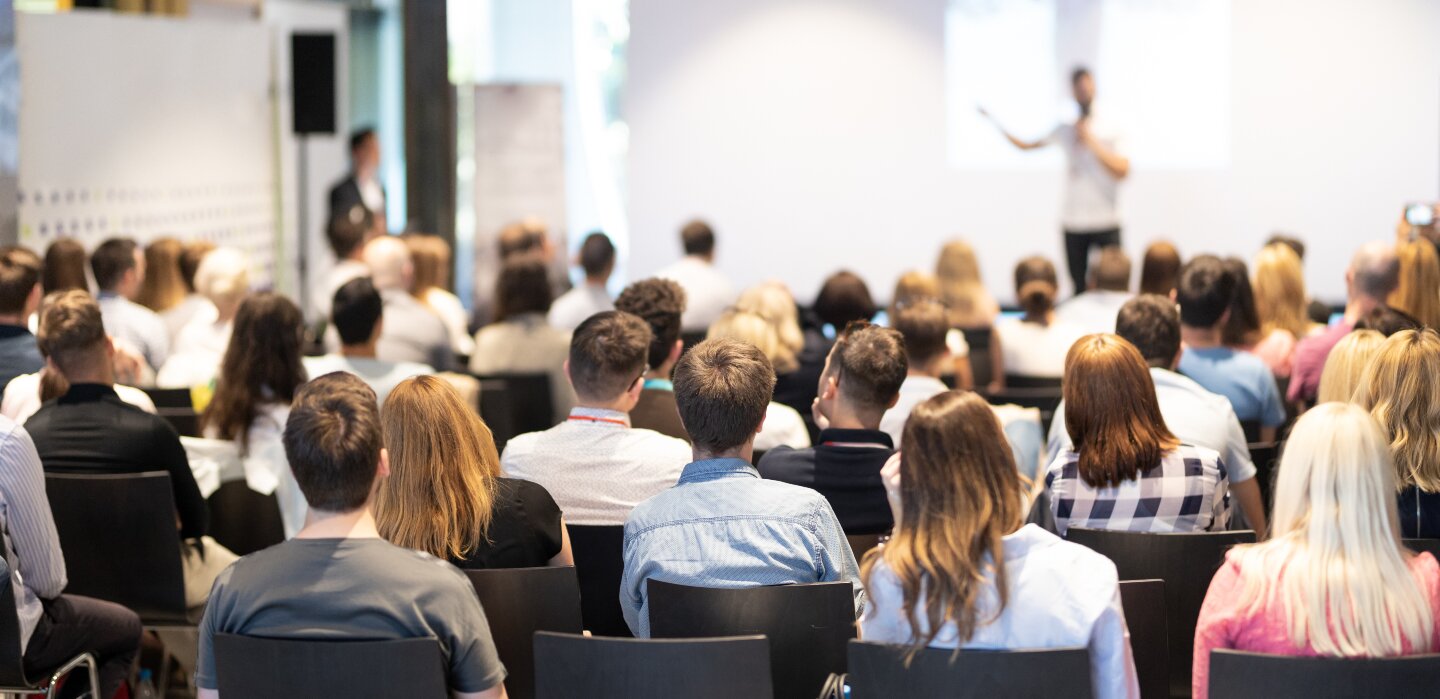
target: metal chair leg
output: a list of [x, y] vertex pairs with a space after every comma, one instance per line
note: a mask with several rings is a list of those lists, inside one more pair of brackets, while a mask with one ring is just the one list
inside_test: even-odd
[[87, 652], [77, 656], [53, 672], [50, 677], [49, 685], [45, 692], [46, 699], [53, 699], [59, 680], [79, 666], [83, 665], [87, 666], [89, 685], [88, 695], [92, 699], [101, 699], [99, 692], [98, 668], [94, 657]]

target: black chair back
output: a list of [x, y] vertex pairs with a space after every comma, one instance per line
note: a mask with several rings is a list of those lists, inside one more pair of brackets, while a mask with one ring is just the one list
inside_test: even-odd
[[878, 546], [884, 534], [847, 534], [847, 540], [851, 548], [853, 554], [857, 562], [863, 559], [864, 555], [869, 551]]
[[1440, 655], [1433, 654], [1391, 658], [1349, 659], [1279, 656], [1219, 649], [1211, 653], [1209, 677], [1209, 696], [1230, 699], [1273, 699], [1277, 697], [1304, 697], [1308, 699], [1337, 699], [1357, 697], [1407, 697], [1434, 696], [1440, 686]]
[[277, 498], [274, 494], [264, 495], [251, 489], [244, 480], [224, 482], [206, 501], [210, 517], [209, 535], [219, 543], [236, 554], [243, 556], [283, 542], [285, 534]]
[[446, 667], [439, 644], [434, 638], [421, 638], [378, 641], [351, 641], [271, 639], [218, 633], [213, 640], [219, 695], [233, 699], [298, 699], [316, 697], [374, 698], [411, 697], [418, 699], [447, 699]]
[[1429, 552], [1440, 561], [1440, 539], [1430, 539], [1408, 538], [1403, 540], [1404, 546], [1418, 553]]
[[1278, 469], [1278, 464], [1283, 448], [1283, 442], [1267, 442], [1265, 443], [1252, 443], [1248, 445], [1249, 454], [1256, 468], [1256, 481], [1261, 493], [1263, 505], [1268, 516], [1273, 508], [1273, 495], [1275, 479]]
[[682, 354], [705, 340], [707, 333], [706, 331], [682, 331], [681, 335], [682, 345]]
[[[498, 373], [475, 376], [481, 383], [481, 416], [496, 434], [497, 447], [503, 449], [502, 436], [505, 442], [518, 435], [547, 429], [555, 425], [554, 403], [551, 391], [551, 379], [548, 373]], [[504, 386], [504, 390], [497, 390], [497, 383]], [[504, 429], [504, 433], [497, 431], [497, 426]]]
[[46, 489], [64, 556], [69, 582], [66, 593], [93, 597], [119, 604], [136, 612], [146, 624], [187, 624], [179, 534], [176, 529], [175, 508], [169, 475], [163, 471], [131, 474], [46, 474]]
[[959, 651], [931, 648], [920, 650], [906, 666], [908, 647], [851, 640], [849, 647], [849, 681], [852, 699], [988, 699], [996, 697], [1048, 699], [1063, 697], [1070, 699], [1088, 699], [1093, 696], [1088, 649], [1082, 648], [1000, 651]]
[[1164, 594], [1165, 584], [1162, 580], [1120, 581], [1119, 587], [1142, 699], [1163, 699], [1169, 696], [1170, 686], [1168, 660], [1168, 635]]
[[465, 571], [475, 589], [485, 613], [498, 654], [507, 671], [506, 687], [510, 699], [530, 699], [535, 696], [534, 649], [534, 635], [537, 630], [579, 634], [583, 629], [579, 590], [575, 569], [569, 566], [484, 570], [474, 569]]
[[478, 412], [490, 429], [498, 451], [503, 451], [506, 443], [519, 433], [515, 427], [513, 417], [510, 411], [510, 399], [508, 382], [500, 378], [477, 378], [480, 385]]
[[1050, 389], [1058, 392], [1062, 385], [1062, 379], [1057, 377], [1042, 377], [1026, 376], [1006, 373], [1005, 383], [1006, 389]]
[[1248, 443], [1259, 443], [1262, 441], [1260, 435], [1262, 426], [1259, 420], [1241, 420], [1240, 422], [1245, 438]]
[[1163, 579], [1169, 643], [1170, 696], [1189, 696], [1194, 636], [1198, 614], [1211, 580], [1223, 561], [1225, 552], [1235, 545], [1255, 542], [1254, 531], [1203, 532], [1184, 534], [1158, 534], [1069, 528], [1066, 539], [1086, 546], [1110, 558], [1116, 565], [1121, 580]]
[[989, 385], [994, 379], [992, 348], [991, 344], [994, 331], [992, 326], [965, 328], [960, 329], [969, 347], [969, 359], [975, 388]]
[[190, 389], [186, 388], [145, 388], [144, 391], [155, 405], [157, 414], [171, 424], [180, 436], [191, 437], [200, 437], [199, 415], [194, 407]]
[[19, 620], [9, 564], [4, 555], [0, 555], [0, 686], [9, 687], [22, 687], [31, 685], [24, 671], [23, 654], [21, 648], [21, 636], [22, 632]]
[[584, 628], [596, 636], [633, 637], [624, 617], [619, 602], [620, 585], [623, 572], [623, 526], [573, 525], [567, 524], [579, 587]]
[[762, 636], [707, 639], [637, 639], [603, 638], [539, 632], [535, 636], [536, 687], [538, 699], [673, 699], [680, 696], [689, 699], [771, 699], [769, 642]]
[[776, 699], [813, 699], [831, 673], [845, 673], [847, 641], [856, 637], [852, 583], [842, 582], [738, 588], [702, 588], [649, 580], [647, 591], [650, 631], [653, 638], [685, 638], [763, 635], [769, 638], [774, 692]]

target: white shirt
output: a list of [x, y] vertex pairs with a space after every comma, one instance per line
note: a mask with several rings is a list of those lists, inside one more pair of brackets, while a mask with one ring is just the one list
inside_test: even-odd
[[[291, 406], [281, 403], [269, 403], [257, 407], [257, 413], [247, 432], [247, 454], [239, 455], [238, 443], [219, 440], [217, 429], [206, 428], [205, 439], [181, 438], [202, 494], [207, 497], [225, 481], [243, 477], [250, 489], [265, 495], [273, 493], [277, 498], [286, 539], [293, 538], [303, 526], [308, 506], [290, 469], [283, 445], [283, 434]], [[216, 449], [221, 444], [229, 448]]]
[[1118, 314], [1122, 306], [1133, 297], [1129, 292], [1102, 290], [1095, 289], [1083, 292], [1056, 307], [1056, 319], [1076, 327], [1085, 334], [1114, 332]]
[[[3, 398], [0, 398], [0, 414], [22, 424], [42, 406], [40, 398], [40, 379], [38, 373], [18, 375], [4, 389]], [[157, 410], [149, 396], [142, 390], [128, 386], [114, 385], [117, 396], [124, 402], [135, 406], [148, 413], [156, 414]]]
[[317, 317], [329, 322], [335, 293], [343, 286], [352, 280], [370, 275], [370, 269], [362, 262], [347, 258], [335, 262], [325, 274], [324, 283], [317, 297], [313, 299], [311, 304]]
[[167, 326], [171, 340], [173, 345], [186, 325], [197, 318], [215, 319], [217, 312], [212, 302], [198, 293], [190, 293], [177, 305], [159, 313]]
[[376, 177], [372, 176], [364, 178], [357, 178], [357, 186], [366, 209], [376, 216], [383, 216], [385, 212], [385, 193]]
[[571, 333], [552, 327], [539, 313], [525, 313], [482, 328], [475, 334], [476, 351], [470, 357], [469, 370], [477, 374], [548, 372], [556, 423], [564, 420], [576, 402], [575, 394], [562, 368], [569, 355]]
[[811, 447], [811, 442], [808, 430], [801, 415], [795, 409], [781, 403], [771, 402], [767, 407], [764, 425], [754, 442], [753, 449], [760, 451], [767, 451], [779, 446], [788, 446], [797, 449]]
[[687, 256], [658, 272], [654, 276], [676, 281], [686, 291], [686, 305], [682, 318], [682, 330], [690, 332], [705, 331], [737, 298], [730, 281], [710, 263], [697, 256]]
[[469, 315], [460, 299], [454, 294], [444, 289], [433, 287], [425, 292], [423, 302], [442, 319], [450, 335], [452, 349], [457, 355], [469, 357], [474, 351], [475, 347], [473, 338], [469, 331]]
[[883, 415], [880, 425], [880, 429], [890, 435], [893, 443], [897, 449], [901, 448], [903, 430], [914, 407], [937, 394], [951, 390], [940, 379], [927, 376], [910, 375], [906, 377], [900, 388], [896, 404]]
[[[1041, 466], [1039, 458], [1043, 434], [1039, 410], [1007, 404], [991, 406], [1002, 427], [1020, 472], [1028, 477], [1033, 477]], [[909, 375], [901, 385], [896, 405], [885, 412], [879, 428], [891, 436], [892, 442], [897, 450], [903, 448], [902, 439], [904, 428], [914, 407], [934, 396], [951, 389], [935, 377]]]
[[166, 388], [178, 388], [207, 385], [216, 377], [228, 346], [233, 327], [233, 321], [219, 322], [211, 315], [207, 317], [197, 316], [182, 329], [165, 364], [157, 372], [155, 385]]
[[1047, 326], [1012, 318], [996, 323], [995, 330], [999, 335], [1005, 374], [1042, 378], [1058, 378], [1063, 376], [1065, 357], [1074, 342], [1084, 335], [1083, 330], [1068, 323], [1057, 320]]
[[[1109, 172], [1091, 150], [1077, 139], [1074, 123], [1058, 125], [1044, 141], [1051, 143], [1058, 143], [1065, 152], [1067, 163], [1066, 186], [1062, 209], [1062, 225], [1065, 230], [1077, 232], [1095, 231], [1119, 227], [1118, 197], [1119, 179]], [[1109, 150], [1123, 154], [1121, 137], [1116, 125], [1105, 119], [1093, 107], [1088, 126], [1091, 135]]]
[[563, 511], [567, 523], [581, 525], [622, 525], [637, 504], [674, 486], [693, 455], [689, 443], [650, 430], [631, 427], [628, 414], [614, 411], [576, 407], [570, 413], [569, 419], [547, 430], [517, 436], [508, 442], [500, 460], [504, 476], [532, 481], [544, 487]]
[[[1138, 682], [1119, 593], [1117, 569], [1109, 559], [1080, 545], [1066, 542], [1032, 524], [1002, 538], [1008, 588], [1007, 604], [997, 617], [992, 610], [999, 604], [992, 577], [987, 575], [988, 584], [980, 591], [977, 602], [982, 622], [968, 639], [958, 639], [954, 625], [948, 623], [928, 646], [935, 648], [957, 648], [993, 650], [1088, 647], [1090, 654], [1092, 688], [1097, 699], [1111, 699], [1139, 697]], [[861, 635], [866, 641], [908, 645], [913, 642], [899, 582], [882, 558], [872, 569], [868, 582], [869, 602], [860, 621]], [[924, 627], [923, 597], [918, 601], [917, 621]]]
[[304, 357], [302, 361], [308, 377], [312, 379], [332, 372], [346, 372], [356, 375], [374, 390], [377, 396], [377, 403], [382, 406], [391, 391], [400, 383], [413, 376], [434, 374], [435, 370], [427, 365], [409, 362], [389, 362], [373, 358], [351, 357], [338, 354], [327, 354], [319, 357]]
[[604, 285], [598, 286], [586, 283], [569, 290], [552, 304], [547, 319], [551, 326], [571, 332], [592, 315], [614, 309], [614, 302]]
[[169, 354], [170, 338], [168, 326], [158, 314], [146, 307], [110, 292], [100, 292], [98, 303], [106, 333], [136, 349], [151, 369], [157, 369], [163, 365]]

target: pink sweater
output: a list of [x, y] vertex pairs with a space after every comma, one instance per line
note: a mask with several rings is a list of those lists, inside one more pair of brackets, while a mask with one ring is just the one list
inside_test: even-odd
[[[1292, 644], [1287, 627], [1284, 606], [1279, 604], [1252, 615], [1243, 615], [1238, 604], [1244, 584], [1239, 575], [1239, 565], [1228, 555], [1227, 560], [1213, 578], [1199, 615], [1194, 645], [1192, 684], [1193, 696], [1202, 699], [1208, 696], [1210, 651], [1217, 648], [1290, 656], [1317, 656], [1312, 647], [1297, 648]], [[1422, 553], [1410, 561], [1410, 571], [1428, 598], [1433, 615], [1440, 614], [1440, 565], [1430, 553]], [[1437, 618], [1430, 652], [1440, 648], [1440, 618]], [[1406, 643], [1403, 654], [1408, 655], [1415, 651]]]

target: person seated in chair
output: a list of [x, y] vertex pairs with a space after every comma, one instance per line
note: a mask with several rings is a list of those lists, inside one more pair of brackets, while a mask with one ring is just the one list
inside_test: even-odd
[[435, 370], [428, 365], [412, 362], [399, 362], [382, 360], [377, 357], [377, 347], [384, 329], [384, 306], [382, 297], [367, 275], [347, 282], [336, 291], [331, 305], [332, 313], [331, 321], [338, 334], [341, 345], [339, 351], [318, 357], [307, 357], [302, 360], [308, 376], [317, 376], [337, 371], [344, 371], [357, 375], [376, 392], [378, 402], [383, 405], [388, 395], [400, 383], [411, 376], [435, 374]]
[[616, 309], [638, 316], [651, 325], [652, 337], [647, 362], [648, 368], [640, 398], [631, 412], [632, 424], [636, 427], [654, 430], [669, 436], [689, 441], [677, 412], [671, 375], [682, 352], [681, 324], [686, 302], [685, 290], [677, 283], [668, 279], [650, 278], [633, 283], [624, 289], [615, 302]]

